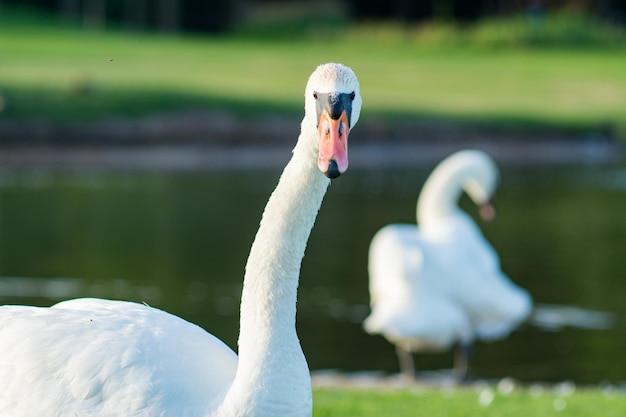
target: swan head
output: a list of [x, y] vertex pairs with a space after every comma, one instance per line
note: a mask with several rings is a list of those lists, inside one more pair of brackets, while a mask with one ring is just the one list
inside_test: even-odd
[[349, 67], [336, 63], [327, 63], [317, 67], [308, 80], [305, 91], [305, 120], [315, 126], [316, 132], [318, 157], [317, 162], [318, 168], [329, 178], [333, 179], [338, 177], [348, 169], [348, 135], [358, 120], [362, 103], [358, 80], [355, 74]]
[[485, 153], [480, 151], [470, 150], [459, 153], [460, 155], [468, 159], [469, 162], [467, 176], [463, 188], [473, 201], [479, 208], [479, 214], [484, 220], [489, 221], [495, 217], [495, 210], [493, 206], [493, 199], [499, 180], [498, 170], [494, 161]]

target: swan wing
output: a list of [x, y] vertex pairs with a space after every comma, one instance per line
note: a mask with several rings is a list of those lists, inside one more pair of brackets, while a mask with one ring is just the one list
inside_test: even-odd
[[447, 296], [465, 310], [479, 338], [489, 340], [505, 337], [530, 314], [532, 307], [532, 300], [528, 292], [514, 284], [501, 270], [498, 254], [482, 234], [474, 222], [464, 212], [447, 219], [438, 225], [437, 234], [432, 240], [439, 273], [424, 278], [430, 280], [430, 285]]
[[237, 365], [237, 355], [222, 342], [199, 327], [160, 310], [136, 303], [91, 299], [81, 299], [61, 303], [51, 308], [16, 306], [0, 306], [0, 391], [0, 415], [23, 416], [41, 415], [52, 416], [81, 415], [165, 416], [170, 415], [185, 416], [204, 415], [222, 399], [234, 377]]
[[532, 298], [526, 290], [516, 285], [503, 273], [496, 273], [484, 286], [483, 294], [473, 300], [475, 304], [469, 315], [478, 338], [485, 340], [492, 340], [501, 339], [505, 337], [529, 316], [532, 310]]

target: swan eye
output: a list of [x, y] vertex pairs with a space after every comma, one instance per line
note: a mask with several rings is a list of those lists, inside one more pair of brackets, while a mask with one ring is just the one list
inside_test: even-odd
[[314, 91], [313, 96], [316, 101], [318, 99], [318, 95], [317, 92], [315, 92]]
[[350, 100], [353, 101], [355, 97], [355, 92], [352, 92], [350, 95]]

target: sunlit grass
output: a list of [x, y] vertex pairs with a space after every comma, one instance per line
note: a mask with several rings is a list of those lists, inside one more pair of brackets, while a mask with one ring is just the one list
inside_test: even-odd
[[341, 417], [345, 416], [364, 417], [392, 416], [397, 417], [426, 417], [435, 416], [458, 417], [478, 416], [485, 417], [534, 417], [553, 416], [584, 417], [595, 415], [606, 417], [614, 417], [623, 416], [626, 411], [626, 395], [623, 391], [577, 390], [572, 393], [565, 393], [552, 390], [517, 390], [510, 393], [501, 393], [494, 387], [485, 386], [481, 388], [445, 389], [408, 389], [392, 390], [341, 388], [319, 388], [314, 391], [314, 417]]
[[111, 115], [140, 116], [154, 112], [203, 107], [224, 107], [243, 114], [255, 114], [266, 111], [301, 113], [304, 82], [316, 64], [328, 61], [344, 62], [354, 68], [360, 78], [365, 105], [363, 117], [407, 117], [457, 119], [481, 123], [590, 128], [623, 126], [626, 104], [626, 48], [549, 49], [424, 47], [418, 43], [393, 40], [376, 41], [370, 36], [337, 36], [309, 40], [299, 39], [277, 41], [257, 40], [250, 37], [226, 38], [184, 36], [176, 37], [115, 31], [99, 32], [61, 26], [53, 22], [36, 23], [0, 16], [0, 92], [3, 101], [1, 117], [13, 119], [41, 118], [73, 122], [103, 118]]

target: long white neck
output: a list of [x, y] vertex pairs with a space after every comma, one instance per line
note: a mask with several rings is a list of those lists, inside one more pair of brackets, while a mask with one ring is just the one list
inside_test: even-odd
[[310, 416], [312, 407], [310, 375], [295, 329], [297, 290], [301, 263], [309, 235], [330, 181], [319, 170], [316, 165], [317, 155], [311, 144], [317, 131], [303, 122], [301, 134], [293, 154], [267, 204], [247, 262], [242, 295], [240, 316], [239, 355], [237, 374], [222, 406], [219, 416]]
[[438, 165], [427, 180], [421, 192], [417, 206], [417, 222], [421, 228], [428, 228], [430, 224], [436, 223], [440, 219], [452, 216], [466, 215], [458, 206], [458, 201], [461, 194], [464, 190], [476, 204], [481, 205], [487, 203], [496, 186], [498, 174], [497, 167], [491, 158], [483, 152], [474, 150], [464, 150], [456, 153], [447, 158]]
[[426, 227], [433, 222], [441, 218], [451, 216], [460, 211], [458, 207], [457, 203], [463, 190], [463, 184], [467, 177], [468, 173], [464, 167], [456, 167], [448, 165], [440, 165], [434, 170], [425, 183], [420, 194], [417, 206], [417, 223], [422, 227]]

